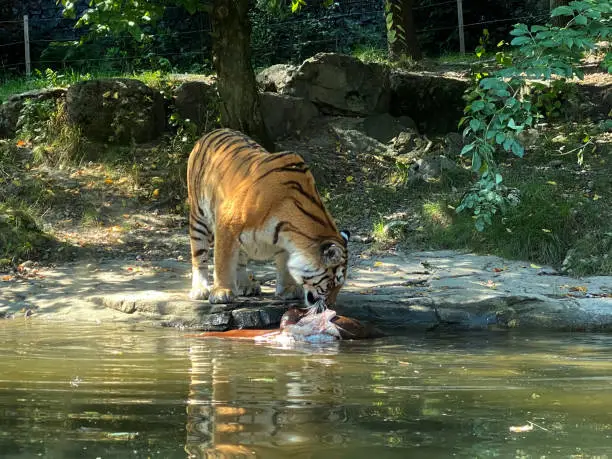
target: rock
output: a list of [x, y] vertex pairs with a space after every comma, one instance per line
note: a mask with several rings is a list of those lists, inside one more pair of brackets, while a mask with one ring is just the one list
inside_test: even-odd
[[338, 118], [329, 121], [328, 127], [337, 139], [341, 146], [350, 153], [370, 153], [394, 155], [393, 150], [388, 146], [371, 137], [364, 133], [363, 119], [359, 118]]
[[304, 128], [311, 119], [319, 115], [319, 112], [316, 106], [307, 100], [301, 98], [269, 92], [263, 92], [260, 96], [261, 111], [266, 128], [271, 139], [275, 140], [289, 135]]
[[417, 121], [420, 132], [431, 133], [444, 133], [456, 130], [458, 122], [463, 114], [465, 103], [462, 97], [469, 84], [465, 81], [421, 72], [417, 73], [394, 68], [390, 74], [390, 113], [395, 116], [406, 115]]
[[158, 137], [163, 132], [165, 125], [165, 117], [163, 101], [161, 94], [137, 80], [122, 78], [115, 79], [102, 79], [80, 82], [70, 87], [67, 92], [67, 109], [69, 120], [81, 128], [83, 134], [91, 139], [103, 142], [107, 141], [124, 143], [132, 141], [139, 143], [150, 141]]
[[385, 67], [375, 64], [366, 64], [355, 58], [347, 55], [328, 53], [319, 53], [304, 62], [299, 68], [289, 79], [282, 92], [291, 95], [305, 98], [315, 104], [323, 114], [356, 116], [387, 112], [389, 107], [389, 92], [388, 71]]
[[10, 96], [7, 101], [0, 105], [0, 138], [11, 138], [15, 136], [17, 129], [18, 118], [26, 100], [34, 100], [38, 101], [51, 100], [60, 100], [66, 97], [66, 90], [63, 88], [54, 88], [50, 89], [35, 90]]
[[175, 90], [174, 97], [174, 106], [176, 111], [183, 121], [188, 119], [196, 124], [198, 133], [206, 132], [215, 126], [218, 110], [219, 98], [215, 86], [211, 84], [201, 81], [185, 81]]
[[285, 87], [290, 79], [297, 70], [297, 66], [286, 64], [276, 64], [261, 71], [256, 77], [257, 82], [263, 91], [281, 93], [284, 91]]
[[417, 155], [427, 148], [428, 142], [417, 134], [419, 133], [414, 130], [408, 130], [398, 134], [392, 141], [392, 147], [397, 155], [405, 155], [412, 154]]
[[431, 156], [419, 159], [411, 166], [409, 173], [408, 180], [412, 182], [417, 180], [428, 181], [440, 178], [442, 175], [450, 173], [457, 173], [461, 171], [458, 165], [443, 155], [436, 156]]
[[451, 159], [455, 159], [459, 157], [462, 150], [465, 144], [462, 135], [455, 132], [449, 132], [444, 138], [445, 150], [445, 156]]
[[409, 222], [402, 220], [392, 220], [384, 225], [383, 230], [385, 237], [392, 238], [397, 238], [401, 236], [407, 232], [409, 226]]
[[394, 117], [387, 113], [382, 113], [380, 114], [376, 114], [366, 117], [363, 123], [364, 132], [370, 137], [375, 139], [383, 143], [388, 143], [402, 132], [406, 130], [413, 131], [419, 133], [415, 122], [410, 118], [406, 116]]
[[541, 134], [538, 130], [533, 128], [530, 128], [520, 132], [517, 136], [517, 140], [527, 149], [533, 148], [534, 146], [538, 144], [539, 140], [540, 140]]
[[261, 329], [279, 326], [283, 314], [287, 307], [283, 305], [270, 305], [259, 308], [255, 308], [251, 307], [235, 309], [232, 312], [232, 316], [233, 328], [244, 329]]

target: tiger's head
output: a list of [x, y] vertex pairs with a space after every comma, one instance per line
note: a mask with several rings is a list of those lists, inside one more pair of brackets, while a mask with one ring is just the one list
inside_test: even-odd
[[303, 254], [289, 258], [288, 268], [295, 281], [303, 287], [305, 303], [308, 308], [315, 308], [320, 311], [335, 305], [337, 296], [347, 277], [348, 251], [348, 242], [351, 235], [348, 231], [344, 230], [340, 232], [341, 239], [327, 239], [306, 249], [306, 258]]

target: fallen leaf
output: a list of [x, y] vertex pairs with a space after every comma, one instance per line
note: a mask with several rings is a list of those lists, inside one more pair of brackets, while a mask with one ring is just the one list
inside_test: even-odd
[[157, 198], [158, 198], [160, 193], [159, 189], [155, 189], [152, 193], [152, 197], [156, 199]]
[[549, 229], [542, 228], [542, 231], [546, 233], [550, 233], [553, 231]]
[[373, 266], [375, 267], [379, 267], [383, 266], [383, 262], [379, 261], [375, 261]]
[[588, 289], [586, 286], [573, 286], [568, 289], [571, 291], [576, 291], [584, 293], [586, 293]]
[[552, 185], [556, 185], [558, 184], [554, 181], [548, 181], [545, 183]]
[[12, 278], [11, 276], [7, 275], [6, 275], [2, 277], [2, 281], [5, 281], [6, 282], [11, 280]]
[[531, 263], [530, 266], [531, 268], [536, 269], [541, 269], [542, 267], [538, 265]]
[[110, 185], [113, 184], [113, 180], [110, 178], [106, 178], [104, 181], [104, 182], [106, 185]]
[[596, 201], [600, 199], [601, 197], [600, 195], [596, 194], [593, 197], [593, 201]]
[[500, 273], [498, 272], [502, 272], [505, 270], [502, 268], [493, 268], [493, 272]]
[[533, 425], [531, 424], [526, 424], [528, 425], [516, 426], [510, 426], [509, 431], [510, 429], [510, 432], [520, 433], [523, 432], [528, 432], [533, 430]]

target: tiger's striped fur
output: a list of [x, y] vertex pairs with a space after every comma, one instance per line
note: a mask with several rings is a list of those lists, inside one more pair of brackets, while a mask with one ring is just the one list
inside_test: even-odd
[[[209, 299], [210, 303], [231, 303], [237, 295], [256, 295], [260, 293], [259, 284], [245, 271], [248, 259], [264, 260], [274, 258], [277, 269], [276, 295], [286, 299], [303, 297], [307, 306], [321, 308], [334, 305], [336, 297], [346, 278], [348, 255], [347, 250], [348, 232], [339, 232], [333, 219], [322, 202], [316, 188], [314, 179], [302, 157], [292, 152], [270, 153], [244, 134], [228, 129], [219, 129], [206, 134], [196, 143], [189, 157], [187, 176], [190, 217], [189, 229], [192, 259], [192, 288], [190, 294], [191, 299]], [[208, 266], [209, 252], [214, 243], [214, 285], [210, 288], [208, 282]]]

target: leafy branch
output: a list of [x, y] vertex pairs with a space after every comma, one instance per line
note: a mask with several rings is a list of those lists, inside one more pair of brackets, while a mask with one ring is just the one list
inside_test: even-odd
[[[465, 115], [458, 125], [464, 126], [463, 135], [467, 142], [460, 155], [471, 157], [472, 170], [478, 175], [478, 181], [464, 196], [456, 212], [470, 210], [475, 220], [476, 230], [481, 231], [491, 224], [495, 214], [504, 212], [510, 202], [496, 159], [500, 153], [509, 153], [522, 158], [525, 152], [518, 135], [527, 128], [533, 127], [536, 120], [544, 116], [537, 104], [532, 103], [529, 96], [529, 85], [532, 80], [543, 80], [549, 82], [556, 79], [583, 78], [580, 63], [586, 52], [598, 50], [606, 53], [602, 65], [612, 74], [612, 60], [609, 43], [603, 42], [612, 35], [611, 19], [612, 7], [610, 0], [585, 0], [571, 2], [552, 11], [550, 17], [565, 16], [572, 17], [564, 27], [517, 24], [510, 33], [514, 37], [511, 43], [515, 50], [510, 57], [503, 52], [497, 52], [496, 61], [502, 67], [490, 75], [486, 73], [476, 73], [475, 85], [466, 96], [468, 103], [464, 110]], [[485, 38], [477, 49], [478, 58], [484, 54]], [[499, 42], [498, 47], [504, 46], [504, 42]]]

